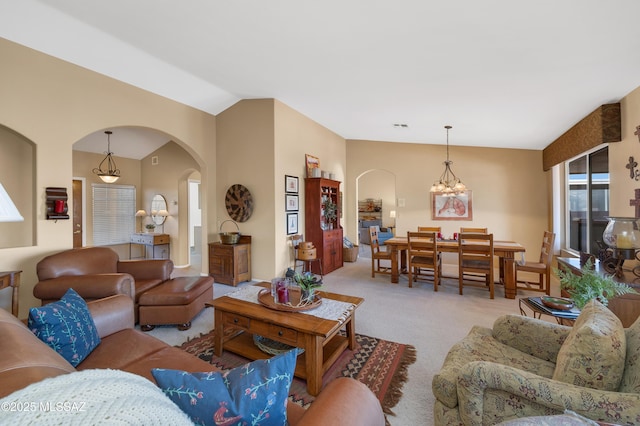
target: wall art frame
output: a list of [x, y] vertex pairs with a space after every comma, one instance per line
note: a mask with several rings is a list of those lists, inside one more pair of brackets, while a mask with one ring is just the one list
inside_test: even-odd
[[309, 178], [313, 177], [313, 170], [315, 169], [319, 169], [320, 165], [319, 158], [309, 154], [305, 154], [305, 159], [307, 178]]
[[287, 235], [297, 234], [298, 232], [298, 213], [287, 213]]
[[473, 219], [472, 192], [471, 190], [467, 190], [464, 194], [460, 194], [452, 196], [439, 192], [431, 193], [432, 216], [432, 220], [464, 220], [468, 221]]
[[299, 192], [299, 180], [297, 176], [285, 175], [285, 192], [287, 193], [298, 194]]
[[299, 196], [294, 194], [285, 194], [286, 205], [286, 209], [284, 209], [288, 212], [293, 211], [297, 212], [299, 209]]

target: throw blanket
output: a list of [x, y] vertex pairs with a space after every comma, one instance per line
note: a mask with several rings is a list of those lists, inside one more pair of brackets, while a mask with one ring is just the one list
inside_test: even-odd
[[[310, 315], [329, 320], [337, 321], [342, 324], [349, 317], [349, 313], [354, 310], [354, 305], [350, 303], [335, 300], [323, 297], [321, 305], [316, 308], [299, 312], [301, 313]], [[258, 296], [259, 292], [264, 289], [264, 287], [256, 286], [246, 286], [226, 295], [230, 297], [254, 303], [259, 303]]]
[[52, 425], [95, 425], [99, 424], [172, 425], [193, 425], [189, 419], [155, 384], [143, 377], [122, 371], [106, 369], [80, 371], [43, 380], [13, 393], [0, 400], [0, 424], [23, 425], [43, 424]]

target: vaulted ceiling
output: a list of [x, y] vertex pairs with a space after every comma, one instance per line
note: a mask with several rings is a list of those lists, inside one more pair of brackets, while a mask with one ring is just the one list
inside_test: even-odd
[[276, 98], [345, 138], [383, 141], [445, 144], [444, 124], [451, 124], [450, 143], [454, 145], [542, 149], [601, 104], [616, 102], [640, 85], [640, 2], [636, 0], [540, 0], [532, 3], [509, 0], [397, 0], [393, 2], [374, 0], [332, 0], [316, 2], [293, 0], [191, 0], [182, 2], [165, 0], [22, 0], [0, 4], [0, 36], [216, 115], [240, 99]]

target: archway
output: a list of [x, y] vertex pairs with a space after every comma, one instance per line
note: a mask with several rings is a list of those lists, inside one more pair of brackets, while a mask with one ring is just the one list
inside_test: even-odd
[[[131, 126], [109, 127], [113, 132], [111, 139], [111, 150], [121, 171], [121, 177], [116, 184], [136, 186], [136, 209], [144, 209], [149, 216], [151, 209], [151, 201], [155, 195], [161, 195], [166, 199], [168, 215], [160, 231], [170, 236], [170, 257], [178, 268], [189, 266], [202, 270], [201, 261], [196, 265], [190, 265], [190, 252], [189, 223], [194, 221], [190, 214], [188, 179], [201, 180], [203, 163], [186, 144], [176, 140], [169, 134], [153, 129]], [[98, 130], [77, 141], [73, 146], [74, 177], [86, 177], [88, 188], [94, 183], [100, 183], [92, 171], [104, 156], [106, 141], [103, 130]], [[127, 258], [130, 252], [124, 243], [114, 248], [122, 258]], [[136, 230], [149, 221], [149, 217], [136, 217]], [[87, 214], [88, 231], [91, 231], [91, 215]], [[203, 237], [207, 233], [202, 225], [199, 229]], [[204, 196], [207, 192], [203, 190], [199, 192]], [[91, 191], [87, 188], [87, 197]], [[91, 237], [87, 243], [91, 246]], [[198, 208], [198, 214], [203, 215]], [[197, 222], [202, 223], [202, 217]], [[202, 200], [199, 205], [205, 204]]]
[[[360, 234], [362, 230], [361, 225], [365, 220], [370, 221], [379, 221], [381, 227], [391, 227], [395, 228], [397, 226], [398, 212], [396, 205], [396, 175], [389, 171], [381, 169], [374, 169], [363, 172], [356, 179], [356, 203], [358, 238], [358, 245], [361, 239]], [[364, 206], [371, 206], [371, 199], [374, 203], [373, 208]], [[394, 211], [395, 217], [392, 217]]]

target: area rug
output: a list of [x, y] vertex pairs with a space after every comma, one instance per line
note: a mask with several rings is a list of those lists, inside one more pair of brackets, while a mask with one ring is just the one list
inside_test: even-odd
[[[410, 345], [402, 344], [362, 335], [356, 334], [356, 348], [352, 350], [346, 349], [329, 370], [323, 375], [323, 385], [338, 377], [351, 377], [360, 381], [369, 387], [379, 400], [385, 414], [394, 414], [392, 409], [398, 402], [402, 395], [402, 387], [408, 378], [407, 373], [408, 366], [416, 362], [416, 349]], [[214, 335], [212, 331], [182, 344], [179, 348], [197, 356], [224, 371], [237, 367], [249, 362], [246, 358], [224, 351], [221, 357], [216, 357], [213, 353]], [[315, 398], [306, 392], [306, 383], [303, 379], [295, 378], [290, 390], [289, 400], [304, 407], [312, 403]]]

